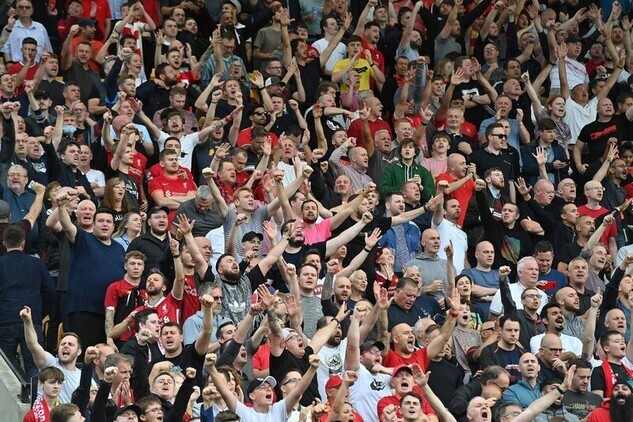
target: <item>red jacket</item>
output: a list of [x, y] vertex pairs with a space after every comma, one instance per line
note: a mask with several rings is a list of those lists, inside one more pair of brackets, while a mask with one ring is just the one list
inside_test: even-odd
[[587, 422], [611, 422], [610, 409], [610, 402], [608, 399], [603, 401], [601, 407], [597, 408], [590, 413], [587, 419]]

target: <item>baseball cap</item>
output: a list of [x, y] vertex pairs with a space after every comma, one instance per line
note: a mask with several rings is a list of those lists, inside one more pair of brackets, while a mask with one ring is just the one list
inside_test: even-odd
[[264, 383], [268, 383], [273, 389], [277, 384], [276, 380], [272, 376], [268, 376], [264, 378], [257, 378], [250, 382], [247, 389], [247, 396], [255, 390], [261, 387]]
[[148, 217], [149, 217], [155, 213], [160, 211], [164, 211], [168, 214], [170, 213], [170, 209], [168, 207], [164, 206], [155, 206], [148, 210]]
[[245, 233], [244, 236], [242, 238], [242, 242], [244, 242], [252, 240], [255, 238], [259, 238], [261, 242], [262, 240], [263, 242], [263, 235], [259, 233], [252, 231]]
[[572, 34], [568, 36], [565, 41], [567, 44], [572, 43], [578, 43], [581, 41], [574, 35]]
[[379, 350], [382, 351], [385, 349], [385, 344], [380, 341], [373, 341], [370, 340], [363, 342], [360, 347], [360, 353], [362, 354], [373, 347], [374, 346], [378, 347]]
[[78, 25], [83, 27], [87, 26], [94, 25], [96, 24], [96, 20], [88, 18], [80, 18], [77, 22]]
[[329, 389], [340, 387], [338, 386], [342, 385], [343, 381], [340, 375], [336, 375], [331, 375], [326, 383], [325, 388], [326, 393]]
[[34, 93], [34, 97], [36, 100], [45, 99], [50, 99], [50, 97], [48, 93], [46, 91], [42, 90], [39, 90]]
[[270, 76], [272, 77], [267, 78], [265, 82], [265, 87], [278, 84], [285, 85], [285, 83], [283, 83], [279, 77], [275, 76]]
[[4, 200], [0, 200], [0, 218], [8, 218], [10, 214], [10, 208], [9, 204], [5, 201]]
[[399, 371], [404, 369], [408, 371], [412, 374], [413, 374], [412, 367], [411, 369], [411, 365], [408, 365], [402, 364], [395, 367], [392, 372], [392, 377], [396, 375]]
[[140, 417], [142, 413], [141, 409], [138, 405], [134, 404], [130, 404], [132, 405], [129, 405], [118, 408], [114, 414], [113, 419], [115, 419], [127, 411], [130, 410], [134, 411], [137, 415], [139, 417]]

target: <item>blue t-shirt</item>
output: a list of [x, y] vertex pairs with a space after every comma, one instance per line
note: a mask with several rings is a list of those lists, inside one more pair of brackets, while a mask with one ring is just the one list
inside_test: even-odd
[[92, 234], [78, 228], [74, 243], [71, 245], [72, 261], [68, 285], [68, 312], [90, 312], [104, 315], [104, 300], [107, 288], [110, 284], [123, 278], [124, 274], [124, 260], [125, 252], [123, 247], [118, 242], [113, 242], [109, 245], [104, 244]]

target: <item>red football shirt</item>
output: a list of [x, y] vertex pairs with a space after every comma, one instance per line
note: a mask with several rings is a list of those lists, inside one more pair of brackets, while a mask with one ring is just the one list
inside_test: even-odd
[[[149, 183], [149, 192], [151, 197], [156, 192], [162, 191], [162, 192], [166, 198], [184, 197], [197, 194], [196, 193], [197, 188], [192, 178], [171, 177], [164, 175], [152, 179]], [[176, 210], [172, 209], [169, 214], [169, 225], [171, 226]]]

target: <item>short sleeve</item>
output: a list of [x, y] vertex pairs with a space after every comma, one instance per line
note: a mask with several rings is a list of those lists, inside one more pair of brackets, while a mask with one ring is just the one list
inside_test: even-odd
[[104, 308], [107, 310], [113, 310], [116, 308], [118, 300], [116, 286], [117, 288], [117, 283], [114, 283], [109, 286], [108, 286], [105, 297], [104, 304]]
[[500, 290], [497, 290], [497, 291], [494, 296], [490, 306], [490, 312], [496, 315], [501, 315], [503, 312], [503, 306], [501, 301]]
[[150, 196], [156, 191], [160, 190], [160, 191], [164, 190], [159, 180], [159, 178], [153, 178], [149, 181], [148, 186], [148, 188]]

